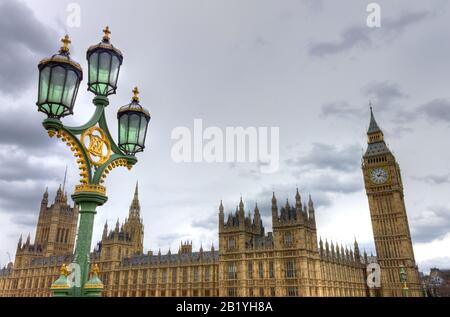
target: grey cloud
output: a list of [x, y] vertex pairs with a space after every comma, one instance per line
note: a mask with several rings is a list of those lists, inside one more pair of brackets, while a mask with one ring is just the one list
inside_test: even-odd
[[361, 89], [363, 95], [367, 97], [372, 99], [375, 104], [377, 110], [386, 110], [390, 108], [395, 102], [401, 99], [407, 98], [408, 96], [402, 92], [398, 84], [393, 83], [388, 81], [376, 81], [368, 84]]
[[2, 40], [2, 48], [0, 51], [0, 91], [6, 94], [10, 94], [14, 95], [22, 91], [35, 79], [35, 73], [37, 62], [43, 57], [55, 50], [57, 36], [56, 32], [37, 20], [32, 10], [27, 7], [24, 3], [18, 1], [7, 0], [0, 2], [0, 37]]
[[12, 145], [22, 147], [34, 151], [38, 151], [43, 150], [47, 153], [53, 150], [58, 143], [53, 139], [49, 138], [41, 123], [45, 116], [41, 113], [37, 113], [37, 106], [33, 105], [21, 105], [20, 107], [10, 108], [7, 110], [0, 110], [0, 144], [5, 145]]
[[420, 270], [426, 274], [429, 274], [431, 268], [448, 269], [450, 269], [450, 257], [435, 257], [437, 258], [432, 258], [428, 260], [423, 261], [419, 261], [419, 266]]
[[352, 118], [356, 118], [358, 119], [366, 115], [367, 115], [367, 109], [363, 109], [362, 107], [355, 107], [351, 105], [345, 101], [339, 101], [337, 102], [332, 102], [324, 104], [321, 108], [321, 112], [320, 116], [323, 118], [332, 117], [338, 117], [347, 119]]
[[29, 228], [33, 230], [36, 225], [38, 220], [36, 214], [32, 214], [34, 215], [24, 215], [16, 216], [12, 217], [11, 221], [16, 224], [24, 226]]
[[303, 170], [312, 168], [319, 169], [325, 169], [337, 171], [351, 172], [359, 168], [359, 159], [361, 155], [361, 147], [357, 144], [347, 145], [341, 148], [337, 148], [336, 146], [322, 143], [314, 143], [310, 152], [303, 156], [296, 158], [287, 160], [286, 163], [292, 167], [299, 167]]
[[218, 214], [218, 209], [217, 212], [212, 213], [206, 218], [192, 221], [191, 226], [194, 228], [198, 228], [202, 229], [213, 230], [217, 228], [218, 226], [218, 219], [219, 221]]
[[308, 188], [311, 192], [328, 193], [332, 194], [339, 193], [348, 194], [357, 192], [363, 190], [362, 177], [359, 175], [354, 174], [354, 177], [344, 180], [335, 175], [327, 174], [314, 177], [314, 179], [308, 183]]
[[37, 160], [35, 156], [31, 156], [29, 152], [21, 151], [14, 147], [4, 146], [0, 145], [0, 182], [23, 182], [30, 181], [34, 182], [43, 180], [50, 181], [61, 177], [61, 172], [59, 168], [61, 166], [49, 166], [43, 165], [41, 161]]
[[355, 48], [366, 49], [377, 46], [382, 43], [388, 43], [396, 39], [404, 32], [407, 27], [418, 23], [427, 18], [431, 14], [428, 12], [410, 12], [408, 13], [404, 13], [396, 18], [387, 18], [383, 19], [381, 29], [371, 28], [364, 25], [353, 26], [349, 27], [342, 32], [339, 40], [332, 42], [323, 42], [315, 43], [310, 46], [309, 53], [311, 56], [324, 57], [341, 53], [351, 50]]
[[338, 117], [346, 119], [359, 119], [368, 117], [368, 103], [371, 101], [377, 113], [387, 111], [392, 111], [395, 107], [396, 115], [392, 116], [397, 122], [402, 123], [415, 118], [415, 114], [407, 110], [403, 110], [399, 104], [401, 100], [408, 98], [408, 95], [403, 92], [398, 84], [388, 81], [373, 81], [363, 86], [360, 90], [362, 94], [367, 100], [365, 104], [358, 106], [351, 105], [348, 101], [338, 101], [322, 104], [320, 117], [324, 118], [331, 117]]
[[450, 183], [450, 174], [445, 174], [441, 175], [429, 175], [421, 177], [412, 177], [415, 179], [434, 185], [439, 185], [443, 184]]
[[419, 114], [423, 114], [426, 118], [432, 122], [436, 122], [440, 121], [445, 122], [450, 122], [450, 100], [441, 98], [442, 99], [435, 99], [419, 107], [418, 110]]
[[311, 46], [309, 50], [309, 54], [313, 56], [324, 57], [328, 55], [332, 55], [340, 53], [354, 48], [359, 46], [364, 47], [368, 47], [372, 46], [372, 41], [369, 34], [370, 30], [366, 27], [358, 27], [352, 26], [342, 32], [340, 40], [335, 42], [324, 42], [316, 43]]
[[161, 235], [160, 235], [157, 237], [158, 245], [164, 246], [169, 245], [174, 242], [174, 241], [179, 240], [181, 241], [184, 236], [185, 238], [185, 235], [178, 233], [169, 233]]
[[22, 184], [8, 183], [0, 182], [0, 207], [2, 210], [11, 214], [20, 214], [19, 218], [23, 215], [35, 215], [38, 213], [42, 196], [45, 190], [45, 184], [40, 182], [35, 185], [31, 185], [25, 186]]
[[412, 222], [411, 228], [413, 240], [415, 242], [431, 242], [434, 240], [442, 238], [450, 232], [450, 209], [444, 206], [438, 206], [434, 207], [431, 207], [427, 210], [423, 212], [418, 216], [414, 217]]

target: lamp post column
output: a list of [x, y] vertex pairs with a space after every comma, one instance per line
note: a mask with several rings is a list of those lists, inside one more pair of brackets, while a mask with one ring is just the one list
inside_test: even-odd
[[86, 296], [84, 287], [88, 280], [90, 269], [90, 253], [94, 221], [97, 206], [103, 205], [107, 201], [107, 197], [101, 193], [93, 191], [80, 191], [71, 196], [73, 200], [80, 205], [80, 220], [76, 245], [74, 263], [78, 264], [80, 269], [79, 284], [74, 286], [74, 296]]

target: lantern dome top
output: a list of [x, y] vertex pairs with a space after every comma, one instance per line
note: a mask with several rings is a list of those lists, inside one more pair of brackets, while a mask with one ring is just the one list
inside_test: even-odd
[[123, 60], [123, 55], [121, 51], [115, 47], [110, 43], [110, 36], [111, 32], [109, 28], [109, 26], [106, 26], [104, 30], [103, 28], [104, 35], [101, 42], [97, 44], [90, 46], [87, 51], [87, 57], [89, 58], [90, 55], [94, 52], [98, 50], [110, 50], [116, 54], [120, 61], [121, 64]]
[[60, 49], [58, 53], [50, 57], [44, 59], [39, 62], [38, 67], [40, 69], [44, 68], [46, 65], [51, 64], [66, 64], [71, 66], [75, 68], [78, 72], [81, 78], [82, 76], [82, 69], [79, 63], [76, 62], [70, 58], [70, 54], [69, 45], [71, 42], [69, 37], [67, 34], [60, 40], [63, 44]]
[[133, 95], [131, 103], [123, 106], [119, 108], [118, 113], [119, 116], [122, 113], [130, 111], [135, 112], [139, 112], [150, 118], [151, 116], [148, 110], [143, 107], [139, 104], [139, 91], [137, 87], [135, 87], [132, 92], [133, 92]]

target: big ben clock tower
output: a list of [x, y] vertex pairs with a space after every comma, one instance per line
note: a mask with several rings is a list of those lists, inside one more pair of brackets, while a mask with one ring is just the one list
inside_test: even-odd
[[[371, 115], [369, 128], [367, 132], [368, 138], [368, 146], [363, 158], [362, 166], [366, 191], [368, 199], [377, 257], [377, 261], [381, 268], [381, 290], [383, 296], [422, 296], [421, 285], [417, 267], [415, 263], [414, 255], [404, 200], [403, 186], [401, 177], [400, 168], [394, 156], [385, 143], [383, 133], [375, 120], [371, 106], [370, 110]], [[406, 272], [406, 282], [402, 282], [400, 272], [403, 280]]]

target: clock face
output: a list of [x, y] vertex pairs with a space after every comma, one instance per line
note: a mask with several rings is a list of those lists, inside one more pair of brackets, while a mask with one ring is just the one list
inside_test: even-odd
[[373, 183], [378, 184], [382, 184], [386, 182], [388, 178], [388, 173], [386, 169], [382, 168], [376, 168], [372, 170], [371, 175], [371, 179]]

